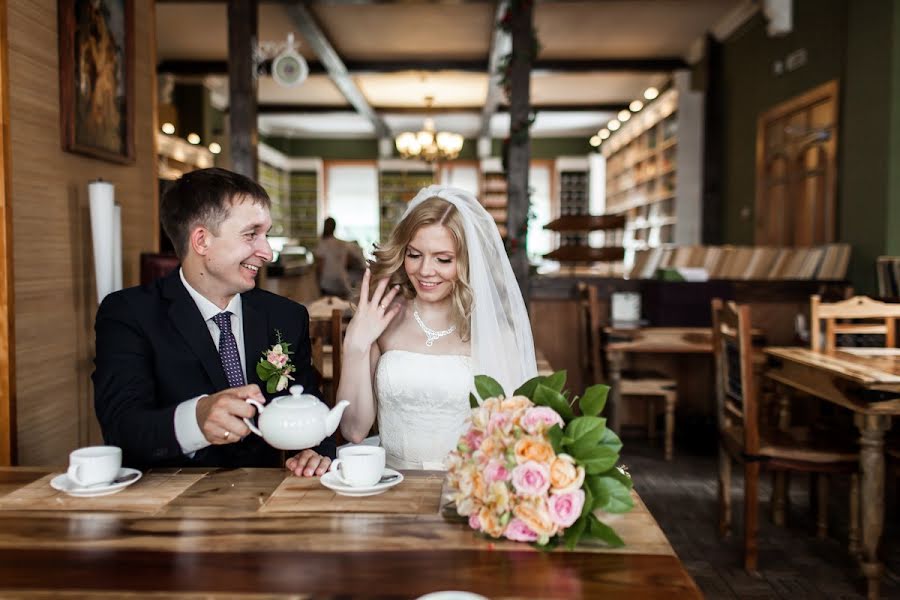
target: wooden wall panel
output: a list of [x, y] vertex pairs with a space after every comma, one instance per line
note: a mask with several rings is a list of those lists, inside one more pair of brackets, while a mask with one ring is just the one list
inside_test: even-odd
[[116, 199], [122, 206], [124, 259], [123, 280], [126, 286], [139, 283], [139, 252], [158, 248], [156, 161], [153, 132], [155, 128], [155, 23], [153, 2], [134, 1], [135, 69], [134, 81], [136, 161], [133, 165], [120, 165], [61, 151], [60, 138], [57, 38], [57, 0], [8, 0], [10, 138], [15, 309], [15, 349], [19, 464], [63, 464], [70, 449], [100, 440], [93, 412], [90, 376], [93, 368], [94, 320], [97, 305], [93, 273], [86, 184], [99, 177], [116, 185]]

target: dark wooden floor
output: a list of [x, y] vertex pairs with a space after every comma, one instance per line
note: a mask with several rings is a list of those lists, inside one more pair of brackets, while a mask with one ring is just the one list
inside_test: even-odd
[[[676, 456], [672, 463], [663, 462], [660, 448], [640, 439], [625, 439], [621, 460], [630, 470], [637, 489], [664, 531], [687, 569], [709, 599], [778, 599], [795, 600], [820, 598], [833, 599], [864, 599], [864, 580], [847, 552], [847, 481], [834, 480], [828, 539], [820, 540], [815, 537], [814, 518], [809, 509], [808, 482], [805, 477], [792, 477], [789, 520], [786, 528], [776, 527], [771, 520], [769, 506], [771, 479], [767, 474], [762, 482], [760, 495], [759, 576], [748, 575], [742, 568], [742, 538], [743, 482], [740, 470], [735, 465], [732, 492], [734, 516], [732, 535], [723, 541], [717, 535], [717, 461], [707, 443], [701, 448], [685, 448], [686, 443], [676, 444]], [[886, 531], [882, 541], [886, 570], [882, 589], [884, 598], [900, 598], [900, 508], [889, 483]]]

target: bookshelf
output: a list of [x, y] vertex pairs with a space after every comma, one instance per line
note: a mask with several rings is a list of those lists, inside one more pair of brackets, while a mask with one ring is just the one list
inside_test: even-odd
[[297, 158], [290, 158], [268, 146], [261, 143], [258, 147], [259, 157], [259, 182], [270, 196], [271, 202], [271, 215], [273, 223], [269, 236], [293, 238], [297, 244], [313, 249], [318, 241], [320, 230], [320, 218], [321, 200], [324, 196], [323, 185], [323, 165], [321, 159]]
[[431, 166], [424, 163], [417, 163], [406, 160], [402, 161], [389, 159], [379, 161], [378, 165], [379, 173], [379, 230], [380, 240], [386, 240], [406, 209], [407, 205], [420, 190], [434, 183], [434, 173]]
[[488, 158], [481, 161], [481, 192], [478, 198], [490, 215], [494, 218], [501, 236], [505, 240], [508, 231], [507, 224], [507, 216], [508, 194], [506, 175], [502, 166], [502, 161], [498, 158]]
[[701, 153], [703, 108], [701, 94], [690, 90], [689, 73], [676, 72], [672, 86], [628, 121], [603, 144], [601, 149], [606, 161], [606, 214], [624, 215], [626, 219], [623, 244], [626, 250], [626, 264], [633, 264], [635, 251], [674, 245], [695, 245], [699, 243], [702, 222], [701, 185]]
[[272, 228], [269, 235], [278, 236], [290, 236], [290, 193], [289, 186], [290, 176], [286, 171], [268, 162], [260, 160], [258, 167], [259, 183], [266, 191], [271, 201], [270, 213], [272, 220]]
[[315, 169], [289, 172], [289, 191], [290, 205], [289, 226], [290, 236], [297, 238], [298, 243], [308, 248], [314, 248], [318, 241], [319, 233], [317, 225], [318, 221], [319, 175]]

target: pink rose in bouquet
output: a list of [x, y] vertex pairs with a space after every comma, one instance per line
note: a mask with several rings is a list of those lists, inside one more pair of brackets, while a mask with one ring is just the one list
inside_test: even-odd
[[[534, 543], [544, 546], [562, 542], [572, 549], [582, 538], [596, 538], [612, 546], [623, 545], [622, 541], [614, 531], [599, 520], [593, 511], [624, 512], [632, 507], [631, 478], [617, 465], [621, 443], [599, 415], [604, 406], [609, 387], [602, 385], [590, 386], [580, 398], [562, 391], [566, 373], [559, 372], [547, 377], [537, 377], [525, 383], [511, 397], [506, 398], [501, 387], [489, 377], [480, 375], [475, 378], [476, 389], [484, 401], [471, 397], [472, 411], [468, 429], [461, 437], [449, 460], [448, 480], [458, 514], [467, 518], [469, 527], [492, 537]], [[573, 407], [577, 404], [581, 414], [576, 416]]]

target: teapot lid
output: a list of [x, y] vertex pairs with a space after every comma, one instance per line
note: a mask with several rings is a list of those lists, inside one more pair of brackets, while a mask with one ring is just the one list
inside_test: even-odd
[[289, 387], [290, 395], [282, 396], [275, 398], [272, 403], [277, 402], [279, 406], [291, 408], [300, 408], [319, 404], [321, 401], [316, 397], [310, 394], [303, 394], [303, 385], [294, 385]]

